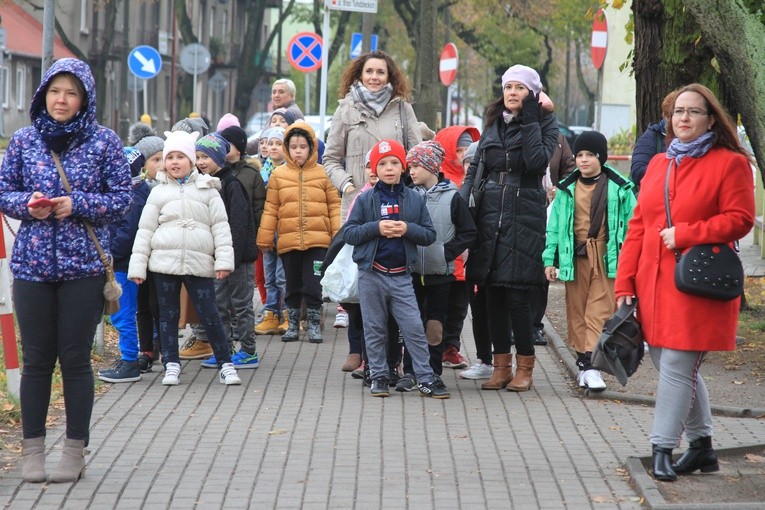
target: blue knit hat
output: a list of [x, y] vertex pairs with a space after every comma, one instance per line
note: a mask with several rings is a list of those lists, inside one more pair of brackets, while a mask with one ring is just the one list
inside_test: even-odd
[[210, 157], [219, 167], [223, 167], [227, 164], [225, 160], [230, 148], [230, 143], [227, 141], [217, 133], [211, 133], [199, 139], [196, 143], [196, 150], [204, 153]]
[[133, 147], [123, 147], [125, 155], [130, 167], [131, 177], [135, 177], [139, 176], [142, 168], [145, 162], [145, 158], [139, 150]]

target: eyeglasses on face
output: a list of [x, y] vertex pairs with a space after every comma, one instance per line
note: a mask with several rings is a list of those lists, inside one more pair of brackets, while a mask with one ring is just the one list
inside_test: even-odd
[[680, 108], [675, 108], [672, 113], [674, 117], [683, 117], [687, 113], [691, 118], [696, 118], [709, 115], [707, 111], [701, 109], [695, 108], [690, 108], [686, 109]]

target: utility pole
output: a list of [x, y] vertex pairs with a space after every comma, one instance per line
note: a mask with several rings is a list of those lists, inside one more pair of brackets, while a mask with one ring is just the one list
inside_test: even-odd
[[53, 51], [55, 27], [55, 0], [45, 0], [44, 4], [43, 27], [42, 57], [41, 70], [41, 77], [44, 76], [48, 69], [52, 65], [53, 59]]
[[361, 50], [362, 54], [369, 52], [371, 49], [371, 38], [373, 31], [374, 27], [374, 23], [375, 13], [362, 13], [362, 48]]
[[[441, 105], [442, 103], [441, 122], [441, 127], [446, 127], [450, 108], [449, 86], [443, 86], [442, 89]], [[448, 7], [445, 10], [445, 22], [444, 45], [450, 42], [450, 11]]]
[[419, 78], [419, 88], [416, 102], [414, 106], [418, 121], [424, 122], [432, 129], [436, 130], [439, 126], [437, 122], [440, 101], [439, 97], [438, 64], [438, 55], [436, 46], [437, 4], [436, 0], [420, 0], [419, 19], [420, 48], [418, 54], [418, 63], [417, 67]]

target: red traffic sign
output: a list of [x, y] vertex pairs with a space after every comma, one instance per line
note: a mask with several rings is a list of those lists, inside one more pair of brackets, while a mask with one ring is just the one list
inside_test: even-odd
[[603, 9], [599, 9], [596, 14], [592, 25], [591, 46], [591, 59], [595, 68], [599, 70], [603, 65], [607, 53], [608, 33], [608, 29], [606, 13]]
[[456, 45], [452, 43], [447, 43], [442, 50], [439, 63], [439, 77], [441, 82], [444, 86], [448, 86], [452, 84], [456, 78], [458, 66], [458, 51]]
[[307, 73], [314, 71], [320, 68], [322, 64], [322, 39], [318, 34], [311, 32], [301, 32], [292, 37], [287, 46], [287, 56], [292, 67], [299, 71]]

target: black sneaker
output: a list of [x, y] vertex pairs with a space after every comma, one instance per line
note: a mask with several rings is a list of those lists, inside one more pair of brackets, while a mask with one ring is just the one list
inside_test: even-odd
[[414, 376], [411, 374], [404, 374], [398, 381], [395, 388], [397, 392], [411, 392], [416, 386], [416, 382]]
[[138, 358], [138, 366], [141, 373], [147, 373], [152, 371], [152, 366], [154, 362], [154, 357], [153, 352], [140, 352]]
[[398, 369], [394, 368], [393, 368], [389, 370], [389, 386], [392, 387], [396, 386], [399, 381], [401, 376], [399, 374]]
[[114, 365], [111, 369], [99, 372], [98, 378], [103, 381], [113, 383], [133, 382], [141, 380], [141, 373], [138, 366], [138, 361], [127, 361], [120, 359]]
[[390, 395], [389, 390], [389, 382], [387, 378], [383, 377], [379, 377], [372, 381], [371, 390], [371, 395], [375, 397], [387, 397]]
[[535, 329], [532, 335], [532, 338], [534, 345], [541, 346], [546, 346], [548, 343], [546, 336], [543, 329]]
[[442, 380], [437, 375], [432, 383], [421, 383], [417, 385], [422, 396], [426, 396], [438, 399], [446, 399], [450, 398], [450, 394]]

